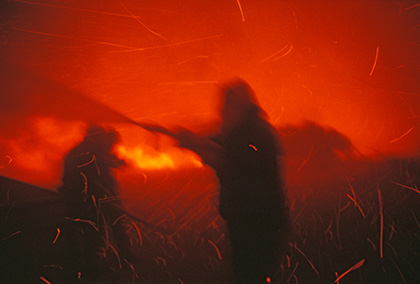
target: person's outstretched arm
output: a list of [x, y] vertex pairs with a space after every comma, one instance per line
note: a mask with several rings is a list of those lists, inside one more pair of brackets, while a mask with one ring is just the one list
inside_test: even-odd
[[215, 169], [219, 169], [222, 165], [223, 161], [223, 156], [224, 150], [222, 146], [214, 141], [208, 137], [199, 135], [191, 131], [184, 129], [175, 132], [173, 136], [175, 139], [179, 141], [179, 146], [190, 150], [194, 152], [202, 158], [203, 163], [208, 165]]

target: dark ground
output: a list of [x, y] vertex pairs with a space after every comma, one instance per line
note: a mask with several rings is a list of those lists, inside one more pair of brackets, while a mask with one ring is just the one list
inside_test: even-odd
[[[417, 189], [420, 185], [419, 167], [417, 162], [412, 160], [390, 160], [370, 165], [371, 171], [357, 176], [350, 176], [327, 186], [319, 185], [308, 187], [289, 186], [289, 195], [293, 228], [282, 264], [273, 283], [357, 283], [420, 283], [420, 195]], [[137, 258], [130, 263], [117, 261], [116, 254], [108, 252], [104, 272], [113, 275], [106, 279], [98, 279], [97, 283], [232, 283], [229, 271], [229, 245], [224, 222], [217, 213], [217, 184], [212, 174], [207, 168], [188, 171], [163, 171], [123, 177], [121, 184], [124, 203], [128, 212], [142, 220], [134, 220], [130, 234], [137, 248]], [[2, 177], [0, 181], [0, 255], [0, 283], [61, 283], [62, 265], [66, 250], [66, 228], [63, 208], [54, 192]]]

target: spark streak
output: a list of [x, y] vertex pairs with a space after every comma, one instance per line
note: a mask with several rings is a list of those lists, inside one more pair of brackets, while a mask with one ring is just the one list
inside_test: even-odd
[[384, 243], [389, 246], [393, 252], [396, 257], [397, 255], [397, 253], [395, 249], [391, 244], [392, 243], [386, 242]]
[[381, 191], [379, 187], [377, 188], [378, 192], [379, 203], [380, 217], [380, 255], [382, 259], [383, 257], [383, 228], [384, 224], [383, 211], [383, 206], [382, 202]]
[[84, 199], [85, 202], [86, 200], [87, 193], [88, 183], [87, 178], [85, 174], [82, 172], [80, 172], [80, 174], [83, 178], [84, 184], [84, 188], [82, 192]]
[[247, 145], [255, 151], [258, 151], [258, 148], [252, 144]]
[[116, 223], [117, 224], [119, 221], [127, 216], [127, 214], [122, 214], [122, 215], [115, 219], [113, 223], [112, 224], [114, 227]]
[[361, 213], [363, 217], [363, 218], [367, 218], [366, 217], [361, 207], [356, 200], [358, 196], [356, 195], [353, 187], [348, 177], [346, 175], [346, 179], [350, 187], [351, 191], [353, 195], [353, 197], [351, 197], [351, 196], [347, 194], [348, 197], [353, 201], [355, 206], [358, 207], [358, 208]]
[[341, 279], [346, 275], [352, 271], [357, 269], [361, 267], [364, 263], [365, 259], [363, 259], [357, 263], [345, 272], [339, 276], [338, 275], [337, 279], [333, 282], [338, 283], [340, 279]]
[[363, 211], [360, 206], [354, 198], [352, 198], [348, 193], [347, 196], [348, 197], [353, 201], [354, 205], [358, 208], [361, 213], [363, 217], [363, 218], [367, 218], [366, 217]]
[[[336, 217], [336, 234], [339, 247], [342, 248], [342, 246], [340, 236], [340, 218], [342, 210], [340, 210], [341, 206], [341, 198], [340, 198], [337, 212]], [[348, 206], [350, 203], [351, 202], [348, 202]]]
[[402, 139], [406, 136], [411, 132], [414, 130], [415, 126], [412, 127], [402, 135], [401, 136], [397, 138], [392, 140], [393, 141], [390, 141], [391, 144], [396, 142]]
[[10, 235], [1, 239], [0, 240], [1, 241], [8, 239], [18, 234], [22, 233], [22, 231], [18, 231], [14, 233], [13, 233]]
[[349, 200], [344, 207], [340, 208], [337, 209], [339, 210], [337, 211], [342, 212], [350, 206], [351, 202]]
[[315, 146], [313, 145], [310, 150], [310, 151], [307, 156], [306, 158], [297, 170], [299, 172], [305, 165], [309, 160], [311, 156]]
[[294, 248], [305, 258], [312, 268], [319, 278], [319, 273], [312, 262], [306, 255], [306, 254], [302, 253], [304, 252], [298, 248], [296, 244], [293, 244], [289, 243], [289, 245], [290, 245]]
[[408, 7], [404, 9], [409, 10], [416, 7], [420, 7], [420, 2], [419, 4], [415, 4], [409, 7]]
[[50, 268], [56, 268], [60, 270], [64, 270], [65, 269], [61, 266], [57, 265], [43, 265], [43, 267]]
[[187, 220], [173, 232], [170, 236], [171, 237], [173, 237], [175, 235], [184, 227], [198, 215], [199, 211], [196, 212]]
[[220, 251], [216, 245], [210, 240], [207, 241], [215, 248], [215, 249], [218, 255], [219, 260], [223, 259], [222, 258]]
[[80, 222], [85, 223], [90, 225], [97, 231], [99, 231], [99, 229], [96, 224], [92, 221], [83, 219], [78, 219], [80, 218], [75, 219], [68, 217], [65, 218], [65, 219], [74, 221], [75, 222]]
[[[287, 44], [279, 50], [267, 57], [260, 61], [263, 62], [264, 62], [280, 54], [285, 50], [287, 49], [289, 45]], [[290, 47], [289, 48], [290, 50]]]
[[295, 10], [292, 10], [294, 20], [295, 24], [296, 31], [297, 29], [298, 31], [299, 27], [297, 19]]
[[177, 46], [194, 42], [202, 41], [210, 39], [222, 37], [224, 35], [220, 34], [219, 35], [215, 35], [201, 38], [191, 40], [180, 42], [170, 44], [154, 46], [150, 47], [137, 48], [131, 47], [126, 47], [129, 49], [117, 51], [110, 51], [114, 53], [127, 52], [133, 52], [140, 51], [151, 50], [155, 49], [164, 48], [168, 47]]
[[333, 220], [331, 220], [329, 225], [325, 232], [324, 233], [326, 241], [327, 243], [328, 241], [327, 235], [329, 235], [329, 240], [332, 240], [333, 238], [333, 234], [331, 230], [332, 224], [333, 224]]
[[313, 93], [306, 85], [302, 84], [302, 87], [308, 91], [311, 97], [313, 96]]
[[49, 284], [50, 284], [52, 283], [45, 278], [46, 277], [40, 276], [40, 280], [41, 280], [46, 283]]
[[420, 194], [420, 191], [417, 189], [413, 187], [408, 186], [392, 181], [392, 183], [398, 185], [402, 187], [413, 191], [419, 194]]
[[59, 230], [61, 229], [57, 228], [57, 233], [55, 239], [53, 240], [53, 244], [55, 244], [59, 236], [61, 231]]
[[411, 115], [412, 116], [407, 118], [412, 119], [418, 117], [415, 112], [411, 106], [403, 96], [397, 93], [400, 98], [407, 107], [411, 114]]
[[143, 23], [143, 22], [139, 20], [139, 17], [134, 15], [120, 0], [119, 2], [124, 9], [138, 22], [147, 30], [151, 33], [162, 39], [166, 41], [169, 41], [161, 35], [156, 32], [152, 30]]
[[242, 20], [242, 22], [246, 22], [245, 21], [243, 10], [241, 5], [240, 0], [237, 0], [237, 4], [239, 8], [241, 14]]
[[407, 283], [404, 276], [401, 271], [400, 269], [392, 258], [390, 258], [390, 259], [395, 267], [399, 273], [404, 283], [404, 284], [408, 284]]
[[11, 156], [7, 155], [5, 155], [5, 158], [9, 159], [8, 160], [8, 162], [4, 165], [0, 165], [0, 169], [1, 169], [5, 168], [11, 164], [13, 160]]
[[296, 262], [295, 266], [287, 280], [286, 283], [290, 283], [289, 282], [295, 275], [295, 273], [298, 267], [299, 263], [300, 262]]
[[371, 70], [369, 75], [372, 76], [373, 73], [375, 69], [377, 63], [379, 51], [379, 47], [377, 47], [376, 52], [374, 63]]
[[168, 265], [167, 264], [166, 260], [162, 257], [158, 257], [154, 258], [154, 260], [159, 267], [160, 265], [161, 264], [164, 266]]
[[273, 61], [275, 61], [288, 55], [293, 49], [293, 45], [290, 45], [289, 49], [283, 54], [273, 59]]
[[128, 49], [126, 48], [134, 48], [136, 47], [132, 47], [118, 44], [108, 42], [91, 40], [87, 39], [80, 38], [62, 35], [55, 34], [42, 32], [38, 31], [23, 29], [18, 28], [14, 28], [14, 30], [15, 30], [28, 33], [36, 34], [53, 37], [68, 39], [73, 40], [88, 42], [93, 43], [110, 46], [122, 48]]
[[1, 207], [7, 204], [10, 200], [10, 191], [11, 189], [9, 188], [6, 193], [6, 198], [5, 202], [1, 203], [0, 206]]
[[412, 215], [418, 227], [420, 228], [420, 224], [415, 215], [413, 211], [412, 210], [411, 208], [410, 210]]
[[21, 3], [26, 4], [41, 6], [53, 8], [65, 9], [70, 10], [85, 12], [98, 14], [114, 16], [123, 17], [133, 17], [129, 15], [116, 13], [103, 11], [95, 10], [84, 9], [72, 7], [69, 7], [58, 5], [41, 3], [29, 1], [21, 0], [12, 0], [11, 2]]
[[131, 221], [132, 224], [136, 230], [139, 240], [140, 246], [144, 245], [143, 244], [143, 241], [142, 236], [140, 230], [137, 225], [134, 221]]
[[92, 159], [88, 162], [84, 164], [78, 165], [77, 168], [80, 168], [88, 165], [94, 162], [95, 162], [95, 160], [96, 156], [94, 155], [92, 155]]
[[114, 253], [117, 258], [120, 270], [122, 267], [122, 265], [120, 256], [118, 252], [115, 247], [110, 244], [109, 245], [109, 246]]
[[367, 237], [367, 241], [371, 244], [374, 251], [376, 251], [376, 246], [372, 240], [368, 238]]

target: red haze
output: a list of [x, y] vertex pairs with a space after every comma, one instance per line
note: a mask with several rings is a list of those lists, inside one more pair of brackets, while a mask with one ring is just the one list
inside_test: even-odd
[[[135, 1], [107, 1], [99, 5], [97, 1], [74, 1], [68, 2], [11, 0], [0, 3], [0, 49], [7, 63], [2, 66], [1, 143], [2, 147], [0, 173], [31, 181], [29, 172], [48, 183], [58, 182], [60, 163], [59, 158], [80, 139], [84, 128], [78, 121], [98, 120], [108, 124], [112, 122], [121, 133], [125, 149], [147, 149], [152, 157], [169, 151], [179, 158], [183, 155], [172, 148], [170, 141], [124, 123], [122, 114], [136, 120], [146, 120], [171, 126], [179, 124], [197, 130], [206, 130], [204, 125], [215, 118], [217, 82], [235, 76], [241, 76], [253, 86], [263, 107], [277, 127], [309, 120], [336, 129], [350, 139], [356, 148], [367, 155], [382, 153], [388, 155], [418, 155], [420, 142], [420, 96], [419, 38], [420, 10], [414, 1], [273, 1], [240, 0], [243, 15], [236, 1], [150, 1], [146, 3]], [[52, 146], [51, 137], [59, 141]], [[81, 99], [80, 94], [88, 95], [88, 99]], [[113, 108], [99, 106], [97, 101]]]

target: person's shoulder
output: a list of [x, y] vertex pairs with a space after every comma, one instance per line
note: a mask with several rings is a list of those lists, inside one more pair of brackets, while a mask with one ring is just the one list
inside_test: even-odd
[[87, 149], [78, 148], [74, 148], [66, 155], [65, 162], [80, 165], [88, 163], [93, 160], [95, 159], [95, 155], [90, 151]]
[[275, 134], [276, 132], [274, 126], [273, 126], [266, 120], [262, 118], [260, 118], [253, 121], [252, 126], [254, 130], [255, 131], [266, 137], [269, 136], [273, 136], [273, 137], [277, 136]]

